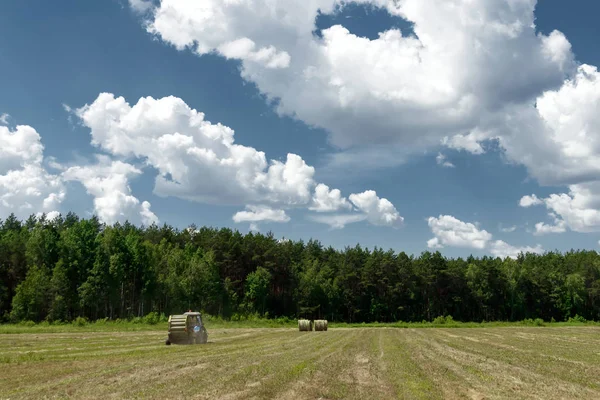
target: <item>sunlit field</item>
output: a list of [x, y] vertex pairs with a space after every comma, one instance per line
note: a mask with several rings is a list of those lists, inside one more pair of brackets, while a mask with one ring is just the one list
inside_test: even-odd
[[565, 398], [600, 398], [600, 327], [494, 327], [477, 329], [459, 328], [406, 329], [390, 328], [334, 328], [324, 332], [299, 332], [293, 328], [223, 328], [209, 330], [209, 344], [189, 346], [164, 345], [165, 332], [156, 330], [132, 331], [34, 333], [4, 334], [0, 335], [0, 398], [204, 398], [249, 399], [273, 398], [292, 399], [362, 399], [419, 398], [424, 399]]

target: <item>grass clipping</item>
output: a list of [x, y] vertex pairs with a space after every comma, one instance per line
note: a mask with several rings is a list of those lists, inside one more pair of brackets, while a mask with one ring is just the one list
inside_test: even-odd
[[327, 331], [328, 325], [328, 321], [326, 320], [316, 320], [315, 319], [314, 324], [315, 331]]
[[300, 319], [302, 320], [298, 320], [298, 323], [299, 331], [312, 331], [313, 325], [312, 321], [304, 319]]

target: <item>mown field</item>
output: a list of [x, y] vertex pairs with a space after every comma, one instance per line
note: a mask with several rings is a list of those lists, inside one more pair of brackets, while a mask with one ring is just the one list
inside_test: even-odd
[[300, 332], [291, 328], [231, 329], [211, 329], [208, 345], [186, 346], [164, 346], [165, 331], [28, 333], [0, 335], [0, 398], [186, 398], [259, 399], [268, 398], [291, 399], [460, 399], [549, 399], [600, 398], [600, 327], [511, 327], [507, 328], [448, 329], [338, 328], [323, 332]]

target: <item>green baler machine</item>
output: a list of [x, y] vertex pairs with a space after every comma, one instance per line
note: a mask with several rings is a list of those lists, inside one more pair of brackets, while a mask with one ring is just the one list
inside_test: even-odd
[[170, 315], [168, 322], [168, 337], [165, 343], [168, 345], [173, 344], [202, 344], [207, 343], [208, 337], [208, 333], [203, 323], [201, 314], [198, 312], [190, 312], [192, 311], [179, 315]]

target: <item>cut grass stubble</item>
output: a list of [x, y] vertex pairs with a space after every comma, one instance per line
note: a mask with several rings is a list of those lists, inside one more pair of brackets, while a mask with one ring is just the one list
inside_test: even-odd
[[192, 346], [164, 346], [165, 333], [156, 331], [124, 332], [84, 332], [4, 334], [0, 343], [0, 398], [180, 398], [184, 397], [241, 399], [260, 398], [305, 399], [378, 399], [401, 398], [407, 399], [512, 398], [600, 398], [600, 327], [447, 329], [331, 328], [326, 332], [300, 332], [295, 328], [210, 329], [208, 344]]

